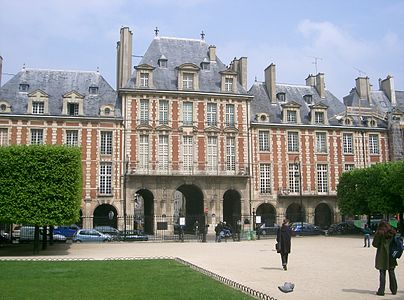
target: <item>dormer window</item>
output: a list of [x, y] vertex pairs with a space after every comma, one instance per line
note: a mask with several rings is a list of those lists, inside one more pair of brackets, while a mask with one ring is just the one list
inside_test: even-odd
[[293, 101], [289, 101], [291, 102], [281, 104], [282, 110], [282, 121], [283, 123], [300, 124], [301, 122], [300, 109], [301, 105], [298, 103]]
[[312, 95], [305, 95], [303, 98], [306, 103], [308, 104], [312, 104], [313, 98], [312, 100]]
[[316, 111], [314, 115], [314, 120], [315, 124], [324, 124], [324, 112], [322, 112]]
[[89, 87], [89, 94], [92, 95], [98, 94], [98, 87], [94, 86], [90, 86], [92, 87]]
[[44, 110], [45, 106], [43, 101], [33, 101], [32, 104], [32, 113], [35, 114], [44, 114]]
[[29, 85], [25, 83], [21, 84], [19, 86], [19, 91], [24, 92], [28, 92], [29, 88]]
[[285, 102], [286, 100], [286, 94], [284, 93], [278, 93], [277, 92], [276, 97], [279, 102]]
[[110, 104], [106, 105], [101, 106], [100, 111], [100, 115], [103, 116], [113, 116], [114, 114], [114, 106]]
[[344, 121], [344, 125], [348, 126], [352, 125], [352, 123], [351, 119], [347, 118], [345, 118]]
[[377, 124], [376, 120], [372, 119], [369, 119], [368, 124], [369, 127], [376, 127], [377, 125]]
[[1, 104], [0, 106], [0, 110], [1, 112], [5, 112], [7, 108], [6, 104]]
[[225, 78], [225, 90], [226, 92], [230, 92], [233, 91], [233, 78]]
[[70, 116], [79, 116], [84, 115], [84, 107], [83, 109], [84, 96], [74, 91], [64, 94], [63, 97], [63, 101], [62, 114]]
[[0, 112], [3, 113], [11, 112], [11, 106], [5, 101], [1, 101], [0, 104]]
[[143, 87], [149, 87], [149, 73], [141, 72], [140, 75], [140, 86]]
[[201, 69], [204, 70], [210, 70], [210, 66], [209, 62], [202, 62], [201, 65]]
[[158, 66], [161, 68], [167, 68], [167, 59], [164, 55], [160, 55], [162, 56], [158, 59]]
[[107, 109], [106, 107], [104, 111], [105, 115], [110, 115], [111, 113], [111, 109], [107, 107]]
[[183, 79], [182, 81], [183, 85], [183, 89], [185, 90], [189, 90], [193, 89], [194, 79], [194, 74], [190, 73], [183, 73]]
[[295, 110], [287, 110], [287, 123], [297, 123], [297, 111]]
[[70, 116], [78, 116], [79, 112], [79, 103], [67, 103], [67, 114]]

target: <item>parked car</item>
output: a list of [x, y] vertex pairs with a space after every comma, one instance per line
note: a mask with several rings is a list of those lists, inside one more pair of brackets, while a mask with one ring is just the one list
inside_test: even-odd
[[332, 224], [327, 231], [327, 235], [334, 235], [353, 234], [358, 234], [362, 233], [362, 229], [356, 226], [355, 225], [353, 222], [341, 222], [333, 224]]
[[106, 234], [112, 237], [113, 240], [120, 240], [121, 236], [121, 232], [117, 229], [113, 227], [109, 226], [95, 226], [94, 229], [104, 234]]
[[13, 230], [12, 233], [12, 240], [14, 240], [18, 241], [20, 236], [20, 231], [21, 227], [20, 225], [16, 225]]
[[73, 236], [72, 240], [75, 242], [79, 243], [84, 242], [107, 242], [112, 241], [112, 237], [110, 235], [104, 234], [94, 229], [80, 229], [76, 231], [76, 232]]
[[126, 241], [148, 241], [148, 236], [144, 234], [144, 232], [140, 230], [127, 230], [126, 232], [126, 236], [124, 232], [121, 232], [121, 240]]
[[2, 231], [0, 231], [0, 244], [7, 244], [11, 242], [10, 237], [11, 236], [7, 233]]
[[54, 234], [59, 234], [63, 235], [67, 238], [69, 238], [71, 239], [76, 231], [80, 229], [81, 228], [74, 224], [70, 225], [68, 225], [58, 226], [53, 229]]
[[295, 235], [317, 235], [324, 234], [324, 231], [319, 228], [319, 227], [312, 224], [303, 222], [303, 228], [301, 222], [294, 222], [296, 223], [292, 223], [291, 228]]
[[[33, 226], [21, 226], [20, 230], [19, 241], [21, 243], [30, 242], [34, 241], [35, 235], [35, 227]], [[53, 234], [53, 240], [54, 242], [58, 242], [65, 243], [67, 239], [64, 235], [57, 234]], [[42, 240], [43, 236], [43, 229], [44, 228], [40, 227], [39, 239]], [[49, 236], [48, 239], [49, 241]]]
[[265, 223], [263, 224], [261, 224], [257, 231], [257, 235], [259, 233], [261, 235], [272, 235], [276, 234], [279, 227], [279, 226], [280, 225], [276, 224], [269, 225]]

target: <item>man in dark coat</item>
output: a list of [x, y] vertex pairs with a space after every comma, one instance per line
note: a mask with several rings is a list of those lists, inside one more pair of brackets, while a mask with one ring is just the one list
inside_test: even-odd
[[286, 271], [287, 270], [288, 256], [291, 251], [291, 239], [292, 233], [290, 227], [288, 226], [289, 222], [287, 219], [284, 219], [282, 225], [277, 231], [277, 239], [276, 237], [277, 245], [277, 251], [279, 254], [280, 252], [283, 269]]
[[379, 288], [376, 294], [380, 296], [384, 296], [385, 289], [386, 275], [386, 271], [387, 269], [389, 274], [390, 290], [394, 296], [397, 292], [397, 282], [394, 270], [397, 265], [397, 261], [391, 256], [390, 251], [390, 244], [393, 238], [396, 234], [395, 230], [391, 228], [390, 224], [385, 221], [381, 221], [378, 227], [372, 243], [373, 247], [377, 247], [377, 251], [375, 259], [375, 268], [378, 269], [380, 274], [379, 279]]

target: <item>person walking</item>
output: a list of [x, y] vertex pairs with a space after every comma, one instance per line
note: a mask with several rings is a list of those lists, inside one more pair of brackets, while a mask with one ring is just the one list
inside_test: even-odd
[[289, 226], [289, 221], [286, 219], [284, 219], [281, 227], [277, 229], [277, 235], [276, 239], [277, 243], [277, 253], [280, 253], [281, 257], [282, 266], [285, 271], [287, 270], [288, 256], [291, 251], [291, 240], [292, 232]]
[[364, 247], [370, 247], [370, 236], [372, 232], [372, 231], [367, 224], [365, 224], [363, 229], [364, 237]]
[[380, 296], [384, 296], [385, 292], [386, 275], [386, 271], [388, 271], [389, 277], [390, 290], [394, 296], [397, 292], [397, 282], [394, 270], [397, 265], [397, 261], [391, 256], [390, 251], [390, 245], [392, 238], [396, 235], [396, 231], [385, 221], [381, 221], [378, 226], [377, 230], [373, 239], [372, 246], [378, 249], [375, 258], [375, 268], [379, 270], [379, 287], [376, 294]]

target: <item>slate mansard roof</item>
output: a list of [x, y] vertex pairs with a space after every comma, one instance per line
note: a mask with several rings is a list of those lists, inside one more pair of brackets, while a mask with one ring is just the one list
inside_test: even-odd
[[[249, 94], [255, 96], [251, 104], [251, 120], [255, 121], [257, 114], [264, 113], [269, 116], [269, 123], [282, 123], [282, 105], [287, 103], [294, 102], [300, 105], [301, 124], [311, 124], [309, 117], [310, 110], [310, 106], [321, 104], [327, 106], [327, 110], [328, 120], [330, 125], [340, 125], [339, 121], [336, 117], [336, 115], [344, 113], [345, 109], [344, 104], [335, 97], [332, 93], [325, 89], [325, 98], [320, 97], [315, 87], [311, 86], [282, 84], [276, 84], [276, 90], [275, 94], [281, 93], [285, 93], [285, 102], [278, 102], [272, 105], [264, 82], [255, 82], [249, 90]], [[307, 104], [304, 100], [304, 96], [311, 95], [312, 97], [312, 104]]]
[[[209, 70], [200, 69], [199, 72], [199, 91], [204, 92], [221, 93], [221, 75], [219, 72], [227, 70], [227, 68], [216, 55], [216, 61], [209, 61], [209, 45], [203, 40], [188, 39], [165, 37], [155, 37], [138, 65], [146, 64], [154, 67], [153, 74], [153, 89], [157, 90], [174, 91], [178, 90], [177, 82], [178, 80], [178, 67], [186, 63], [191, 63], [201, 68], [201, 62], [209, 63]], [[126, 88], [136, 89], [136, 70], [125, 87]], [[247, 92], [237, 81], [237, 94], [247, 94]], [[158, 61], [162, 58], [167, 59], [167, 68], [159, 67]]]
[[[28, 95], [31, 93], [39, 90], [46, 93], [49, 97], [48, 102], [49, 115], [54, 116], [58, 116], [62, 115], [63, 95], [72, 92], [77, 92], [84, 97], [83, 105], [84, 113], [84, 117], [100, 117], [100, 108], [104, 105], [112, 105], [115, 110], [115, 117], [121, 117], [121, 108], [117, 98], [117, 94], [104, 78], [98, 72], [86, 71], [45, 70], [35, 69], [23, 69], [0, 88], [0, 102], [5, 101], [11, 105], [11, 112], [5, 114], [20, 115], [26, 115], [31, 113], [27, 111]], [[20, 92], [20, 84], [27, 84], [29, 87], [27, 92]], [[90, 87], [98, 87], [98, 93], [91, 95], [89, 91]]]

